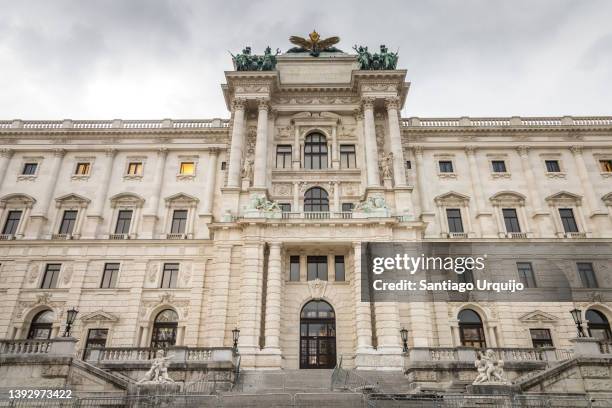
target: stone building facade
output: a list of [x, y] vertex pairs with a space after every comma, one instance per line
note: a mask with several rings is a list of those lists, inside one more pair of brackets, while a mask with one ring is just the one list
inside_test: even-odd
[[[405, 70], [361, 71], [353, 55], [326, 52], [316, 57], [284, 53], [273, 71], [228, 71], [222, 89], [231, 118], [203, 120], [0, 121], [0, 239], [0, 336], [9, 339], [60, 335], [68, 308], [80, 310], [73, 330], [80, 350], [95, 344], [110, 347], [213, 347], [232, 346], [232, 329], [240, 328], [239, 346], [243, 368], [332, 368], [341, 355], [346, 367], [396, 369], [402, 368], [402, 327], [408, 331], [408, 347], [457, 347], [470, 342], [459, 314], [469, 308], [482, 322], [476, 334], [490, 347], [532, 348], [540, 339], [558, 348], [569, 348], [575, 332], [570, 303], [361, 303], [360, 271], [362, 242], [401, 241], [595, 242], [608, 248], [612, 241], [612, 117], [504, 118], [400, 118], [409, 89]], [[610, 264], [605, 256], [590, 263], [592, 271], [578, 270], [570, 259], [563, 265], [570, 280], [592, 292], [591, 300], [578, 305], [597, 336], [606, 337], [605, 321], [612, 319], [612, 305], [600, 301], [590, 277], [601, 287], [612, 287]], [[384, 200], [372, 211], [359, 210], [367, 198]]]

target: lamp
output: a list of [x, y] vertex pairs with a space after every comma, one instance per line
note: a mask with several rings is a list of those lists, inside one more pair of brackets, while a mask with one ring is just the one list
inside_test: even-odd
[[233, 350], [236, 354], [238, 351], [238, 343], [240, 330], [236, 327], [236, 328], [232, 330], [233, 342]]
[[408, 352], [407, 338], [408, 336], [408, 330], [404, 328], [403, 327], [400, 331], [402, 343], [403, 345], [403, 351], [404, 353]]
[[575, 323], [577, 328], [578, 337], [586, 337], [583, 330], [582, 325], [582, 313], [580, 309], [574, 309], [570, 311], [570, 312]]
[[70, 333], [72, 325], [73, 325], [75, 320], [78, 313], [78, 309], [77, 311], [74, 307], [67, 311], [66, 322], [65, 333], [64, 331], [63, 337], [70, 337]]

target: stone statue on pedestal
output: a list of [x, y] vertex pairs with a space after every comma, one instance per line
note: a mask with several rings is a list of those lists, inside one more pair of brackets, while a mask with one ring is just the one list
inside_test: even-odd
[[168, 361], [172, 359], [173, 355], [165, 356], [162, 355], [164, 354], [163, 350], [158, 350], [156, 354], [156, 358], [152, 362], [151, 368], [147, 372], [142, 379], [138, 381], [138, 384], [155, 384], [174, 383], [175, 381], [169, 376], [168, 371]]
[[509, 384], [508, 380], [504, 378], [503, 361], [497, 359], [494, 350], [488, 349], [485, 353], [479, 352], [478, 358], [475, 362], [475, 367], [477, 368], [478, 374], [477, 378], [474, 380], [473, 384]]

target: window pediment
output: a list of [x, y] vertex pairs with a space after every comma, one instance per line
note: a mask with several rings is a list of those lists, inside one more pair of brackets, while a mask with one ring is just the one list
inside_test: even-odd
[[91, 313], [85, 315], [81, 317], [81, 321], [86, 322], [103, 322], [114, 323], [120, 319], [114, 315], [109, 313], [102, 310], [98, 310]]
[[519, 316], [519, 320], [524, 323], [553, 323], [558, 321], [559, 319], [555, 316], [551, 314], [544, 312], [540, 310], [536, 310], [525, 314], [520, 317]]
[[5, 208], [6, 206], [15, 207], [21, 207], [30, 208], [37, 202], [34, 198], [26, 194], [10, 194], [5, 196], [0, 199], [0, 208]]
[[545, 199], [548, 203], [557, 204], [570, 204], [581, 205], [582, 197], [578, 195], [566, 191], [562, 191], [549, 196]]
[[120, 193], [110, 198], [112, 208], [123, 207], [141, 207], [144, 205], [145, 199], [136, 194], [132, 193]]
[[169, 207], [171, 206], [176, 208], [185, 207], [195, 207], [199, 201], [197, 198], [184, 193], [178, 193], [165, 198], [166, 206]]
[[90, 203], [89, 199], [74, 193], [72, 193], [59, 197], [55, 199], [57, 208], [62, 206], [67, 207], [82, 207], [86, 206]]
[[467, 205], [470, 199], [468, 196], [457, 192], [452, 191], [447, 193], [440, 195], [434, 198], [437, 205], [452, 206], [463, 206]]
[[524, 206], [525, 202], [525, 196], [519, 193], [511, 191], [504, 191], [496, 193], [490, 199], [493, 205], [502, 206]]

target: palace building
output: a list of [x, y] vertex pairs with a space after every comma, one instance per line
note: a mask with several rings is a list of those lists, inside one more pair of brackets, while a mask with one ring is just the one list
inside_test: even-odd
[[[224, 95], [229, 117], [187, 120], [0, 120], [0, 337], [5, 344], [26, 339], [52, 339], [63, 334], [69, 309], [79, 310], [71, 329], [79, 359], [88, 360], [91, 350], [104, 351], [105, 359], [119, 358], [111, 350], [133, 351], [173, 347], [187, 350], [188, 360], [200, 353], [233, 346], [236, 338], [242, 369], [289, 369], [334, 368], [342, 358], [343, 367], [370, 370], [402, 370], [421, 353], [429, 361], [461, 359], [462, 347], [516, 350], [539, 357], [538, 348], [555, 348], [559, 360], [570, 355], [577, 329], [570, 310], [579, 308], [586, 335], [595, 338], [604, 350], [611, 342], [612, 306], [598, 294], [612, 286], [612, 117], [507, 117], [403, 118], [399, 115], [410, 93], [409, 72], [386, 62], [387, 51], [372, 55], [361, 49], [357, 56], [326, 45], [310, 53], [297, 50], [279, 55], [254, 56], [248, 51], [235, 57], [235, 70], [225, 72]], [[578, 303], [564, 302], [361, 302], [363, 242], [482, 242], [506, 244], [559, 243], [593, 244], [598, 249], [587, 259], [554, 258], [556, 263], [586, 299]], [[540, 264], [523, 256], [508, 261], [507, 272], [526, 285], [537, 286]], [[411, 381], [442, 381], [430, 375], [416, 373]]]

